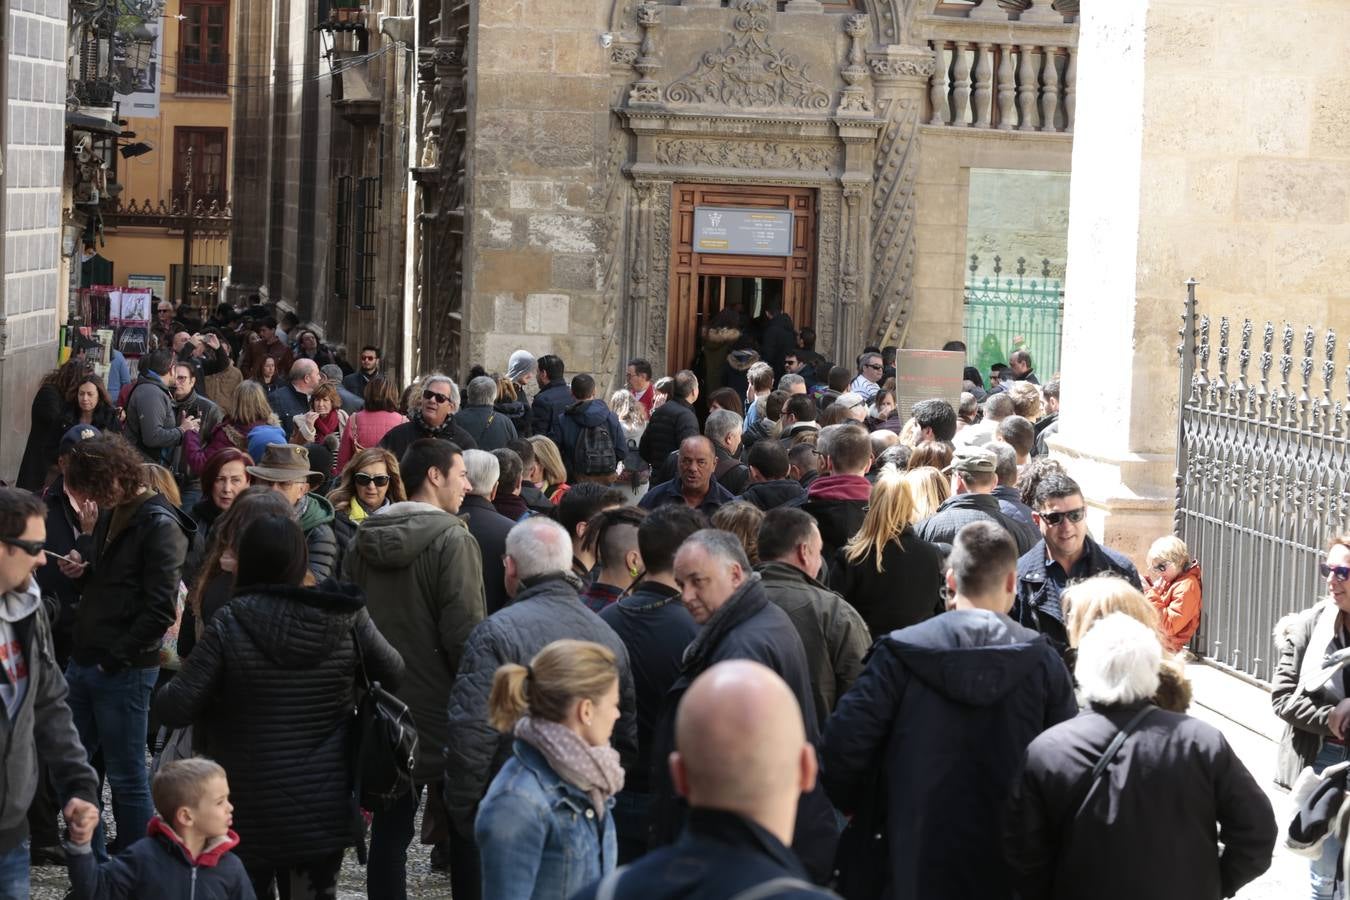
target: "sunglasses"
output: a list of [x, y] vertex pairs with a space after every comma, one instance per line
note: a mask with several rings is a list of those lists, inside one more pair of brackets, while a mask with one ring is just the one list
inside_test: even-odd
[[1334, 576], [1336, 582], [1344, 582], [1350, 579], [1350, 566], [1329, 566], [1325, 564], [1319, 564], [1319, 571], [1322, 577]]
[[1041, 519], [1048, 525], [1052, 527], [1058, 526], [1066, 517], [1070, 523], [1077, 523], [1082, 522], [1086, 514], [1086, 509], [1082, 507], [1077, 509], [1059, 512], [1037, 512]]
[[0, 539], [0, 543], [23, 550], [28, 555], [32, 557], [40, 556], [44, 550], [44, 543], [40, 541], [32, 541], [15, 538], [8, 538], [4, 539]]
[[431, 390], [425, 390], [423, 393], [423, 399], [428, 400], [433, 400], [440, 404], [446, 404], [450, 402], [450, 397]]
[[1156, 572], [1161, 573], [1165, 571], [1167, 567], [1167, 562], [1160, 562], [1155, 564], [1151, 567], [1152, 571]]
[[354, 481], [357, 486], [363, 487], [367, 487], [373, 484], [377, 487], [385, 487], [390, 483], [391, 477], [387, 474], [374, 475], [367, 473], [356, 473], [354, 476]]
[[878, 364], [866, 364], [864, 367], [868, 369], [877, 370], [882, 370], [884, 367]]

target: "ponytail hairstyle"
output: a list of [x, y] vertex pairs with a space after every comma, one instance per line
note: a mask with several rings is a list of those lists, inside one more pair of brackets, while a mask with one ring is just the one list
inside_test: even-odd
[[490, 725], [504, 733], [510, 733], [519, 719], [528, 714], [533, 718], [556, 723], [563, 723], [575, 702], [582, 699], [599, 700], [618, 679], [619, 671], [614, 653], [602, 644], [575, 640], [559, 640], [548, 645], [536, 654], [529, 665], [507, 664], [498, 668], [494, 676], [488, 706]]

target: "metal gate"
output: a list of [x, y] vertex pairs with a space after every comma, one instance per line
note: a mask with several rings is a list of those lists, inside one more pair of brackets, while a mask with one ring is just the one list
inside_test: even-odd
[[1027, 279], [1027, 261], [1023, 256], [1017, 259], [1016, 277], [1003, 278], [1002, 256], [993, 257], [992, 277], [979, 277], [980, 257], [971, 255], [965, 292], [964, 330], [967, 347], [967, 364], [977, 367], [982, 376], [987, 377], [990, 365], [1008, 362], [1008, 355], [1019, 349], [1026, 350], [1041, 381], [1047, 382], [1059, 371], [1062, 323], [1063, 295], [1060, 282], [1050, 280], [1050, 259], [1042, 260], [1041, 278]]
[[[1258, 680], [1269, 681], [1274, 667], [1272, 631], [1280, 616], [1309, 607], [1326, 592], [1317, 570], [1328, 537], [1344, 529], [1350, 510], [1350, 427], [1345, 406], [1346, 392], [1336, 383], [1336, 334], [1305, 325], [1298, 350], [1296, 329], [1288, 323], [1278, 332], [1270, 321], [1255, 339], [1252, 321], [1244, 320], [1235, 339], [1228, 316], [1219, 317], [1217, 342], [1212, 340], [1210, 316], [1197, 316], [1195, 282], [1191, 280], [1183, 317], [1178, 427], [1176, 531], [1201, 565], [1204, 585], [1202, 622], [1191, 648], [1221, 666]], [[1350, 366], [1342, 374], [1350, 388]]]

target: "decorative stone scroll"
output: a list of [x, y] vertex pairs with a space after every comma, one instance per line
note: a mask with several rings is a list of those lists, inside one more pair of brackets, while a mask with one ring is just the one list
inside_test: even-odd
[[658, 141], [655, 152], [655, 160], [663, 165], [680, 166], [699, 165], [730, 168], [810, 170], [815, 169], [829, 169], [838, 155], [834, 146], [793, 144], [770, 141], [698, 140], [678, 138]]
[[738, 0], [736, 8], [739, 12], [732, 24], [737, 34], [729, 35], [723, 47], [707, 51], [693, 70], [675, 81], [665, 90], [665, 101], [672, 106], [701, 104], [743, 108], [779, 108], [826, 111], [830, 105], [830, 94], [811, 78], [804, 63], [797, 57], [774, 46], [767, 36], [769, 28], [769, 0]]

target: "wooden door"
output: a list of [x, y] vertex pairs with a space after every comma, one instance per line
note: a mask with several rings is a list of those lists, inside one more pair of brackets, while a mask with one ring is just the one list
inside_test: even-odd
[[[700, 331], [717, 311], [725, 279], [742, 278], [759, 279], [763, 282], [781, 282], [782, 306], [798, 329], [805, 324], [814, 326], [815, 200], [815, 189], [795, 187], [675, 184], [672, 210], [671, 282], [669, 296], [667, 372], [689, 367], [697, 353]], [[693, 251], [695, 207], [718, 206], [783, 210], [793, 212], [792, 255], [783, 257], [697, 253]], [[707, 277], [700, 286], [700, 276], [713, 276], [718, 286], [711, 289]], [[778, 288], [771, 285], [769, 293], [776, 293]]]

